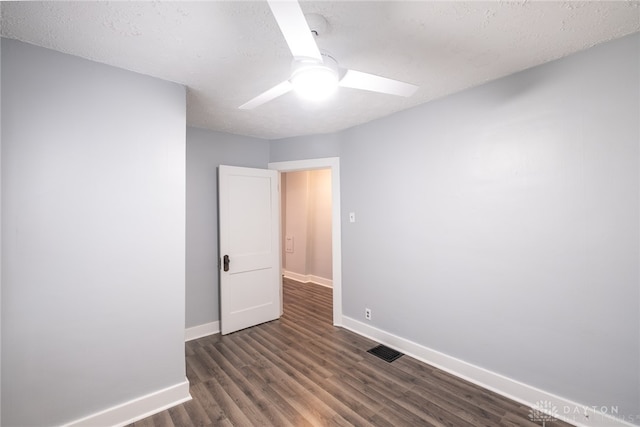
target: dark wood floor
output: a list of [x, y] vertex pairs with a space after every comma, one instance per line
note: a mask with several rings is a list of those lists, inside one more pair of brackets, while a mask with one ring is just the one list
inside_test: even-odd
[[[225, 336], [217, 334], [186, 343], [186, 367], [193, 400], [132, 424], [132, 427], [171, 426], [391, 426], [536, 426], [528, 420], [529, 408], [495, 394], [407, 356], [403, 356], [390, 364], [365, 352], [377, 343], [346, 330], [332, 326], [332, 289], [310, 284], [302, 284], [284, 279], [284, 315], [281, 319]], [[568, 425], [555, 420], [549, 426]]]

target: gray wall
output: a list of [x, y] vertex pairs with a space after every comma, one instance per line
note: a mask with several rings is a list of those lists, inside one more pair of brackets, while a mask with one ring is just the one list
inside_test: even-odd
[[2, 39], [2, 267], [2, 424], [6, 426], [59, 425], [185, 381], [184, 337], [185, 107], [185, 89], [181, 86], [11, 40]]
[[218, 243], [217, 200], [217, 168], [220, 164], [235, 166], [267, 168], [269, 156], [269, 142], [259, 139], [228, 134], [189, 127], [187, 131], [187, 187], [186, 227], [187, 233], [186, 248], [186, 327], [192, 327], [212, 322], [219, 321]]
[[[344, 315], [364, 321], [364, 307], [372, 308], [374, 326], [471, 363], [587, 405], [618, 406], [621, 415], [640, 415], [640, 332], [639, 251], [640, 35], [634, 35], [335, 135], [290, 139], [271, 142], [271, 162], [336, 155], [341, 157], [343, 299]], [[356, 212], [357, 223], [349, 224], [346, 213]], [[323, 153], [323, 137], [328, 143]]]
[[[2, 347], [1, 330], [2, 332], [2, 296], [2, 267], [1, 244], [0, 245], [0, 423], [1, 425], [2, 415], [1, 411], [2, 405], [2, 396], [1, 392], [2, 376], [2, 365], [1, 361]], [[2, 102], [0, 102], [0, 241], [1, 243], [2, 229], [2, 218], [1, 201], [2, 199], [1, 194], [2, 182], [1, 178], [2, 174], [1, 166], [2, 148], [2, 107], [1, 109]], [[0, 101], [2, 98], [2, 88], [1, 80], [2, 70], [2, 43], [0, 43]]]
[[275, 162], [304, 159], [326, 158], [331, 157], [340, 157], [341, 143], [344, 138], [343, 133], [335, 133], [337, 134], [315, 135], [298, 138], [296, 137], [270, 141], [269, 162]]

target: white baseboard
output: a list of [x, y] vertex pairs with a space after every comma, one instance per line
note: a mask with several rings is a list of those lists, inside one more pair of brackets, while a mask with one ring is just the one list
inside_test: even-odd
[[64, 425], [64, 427], [82, 427], [86, 426], [99, 427], [121, 427], [155, 414], [192, 399], [189, 393], [189, 383], [186, 378], [185, 381], [175, 385], [110, 408]]
[[218, 333], [220, 332], [220, 322], [218, 321], [208, 323], [185, 329], [185, 341], [190, 341], [199, 338]]
[[285, 270], [283, 270], [283, 273], [284, 277], [304, 283], [306, 283], [309, 281], [307, 275], [300, 274], [293, 272]]
[[323, 286], [331, 288], [333, 287], [333, 281], [330, 279], [325, 278], [318, 276], [313, 275], [309, 275], [309, 282], [310, 282]]
[[343, 316], [343, 327], [361, 335], [391, 347], [427, 364], [431, 365], [525, 405], [547, 413], [546, 408], [551, 409], [555, 407], [556, 411], [552, 415], [568, 423], [581, 427], [633, 427], [637, 425], [622, 419], [622, 414], [618, 417], [613, 414], [604, 413], [593, 408], [558, 396], [477, 366], [381, 330], [349, 317]]
[[305, 275], [285, 270], [284, 269], [283, 273], [285, 277], [294, 280], [304, 283], [308, 283], [311, 282], [323, 286], [333, 288], [333, 282], [331, 279], [323, 278], [318, 276], [312, 275]]

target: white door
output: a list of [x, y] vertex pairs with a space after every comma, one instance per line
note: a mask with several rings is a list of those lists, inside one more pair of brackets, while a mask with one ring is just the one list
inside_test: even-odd
[[220, 165], [219, 170], [219, 208], [220, 290], [221, 312], [221, 333], [225, 334], [279, 318], [281, 311], [280, 282], [278, 171], [226, 166]]

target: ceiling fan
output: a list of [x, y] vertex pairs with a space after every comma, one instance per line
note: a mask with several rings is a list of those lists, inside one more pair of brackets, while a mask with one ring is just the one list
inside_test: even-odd
[[253, 109], [293, 90], [303, 97], [310, 99], [322, 99], [331, 95], [339, 86], [407, 97], [411, 96], [417, 90], [418, 86], [368, 73], [347, 69], [340, 68], [334, 58], [327, 53], [319, 50], [307, 21], [297, 0], [268, 0], [268, 3], [293, 56], [292, 72], [290, 77], [240, 106], [239, 109]]

